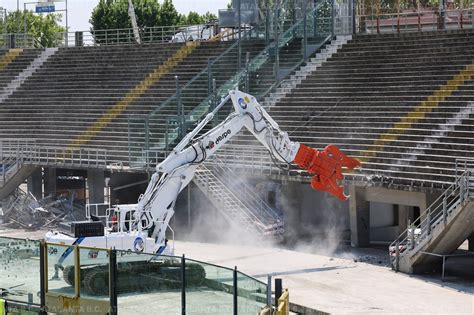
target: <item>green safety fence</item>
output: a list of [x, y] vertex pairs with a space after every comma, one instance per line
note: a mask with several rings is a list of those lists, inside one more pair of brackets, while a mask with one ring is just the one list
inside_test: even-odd
[[0, 237], [0, 284], [3, 299], [7, 302], [7, 314], [41, 314], [41, 309], [51, 313], [74, 312], [96, 314], [115, 314], [119, 311], [125, 314], [131, 313], [136, 314], [257, 314], [267, 303], [267, 284], [249, 276], [234, 268], [229, 268], [183, 257], [156, 255], [133, 251], [124, 251], [100, 249], [73, 245], [54, 244], [30, 240]]

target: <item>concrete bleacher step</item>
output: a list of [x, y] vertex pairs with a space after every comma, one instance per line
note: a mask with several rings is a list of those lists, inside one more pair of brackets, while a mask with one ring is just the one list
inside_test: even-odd
[[[433, 32], [404, 35], [356, 35], [346, 41], [340, 38], [333, 41], [334, 46], [323, 50], [305, 63], [286, 81], [263, 101], [272, 116], [294, 140], [320, 148], [331, 142], [337, 144], [347, 153], [365, 159], [363, 169], [347, 176], [357, 180], [377, 175], [389, 177], [392, 184], [423, 185], [444, 185], [453, 180], [452, 167], [456, 158], [468, 156], [473, 150], [474, 114], [459, 116], [474, 98], [474, 82], [468, 79], [447, 97], [407, 129], [393, 128], [426, 99], [473, 61], [474, 43], [474, 32], [470, 31]], [[101, 47], [61, 49], [13, 93], [0, 109], [0, 136], [35, 138], [49, 145], [66, 145], [118, 102], [153, 69], [174, 53], [183, 44], [162, 44], [139, 47]], [[178, 75], [182, 85], [207, 66], [207, 58], [216, 56], [232, 43], [203, 43], [185, 60], [145, 92], [88, 143], [91, 147], [106, 148], [115, 162], [128, 161], [128, 115], [146, 115], [175, 93], [174, 75]], [[26, 51], [0, 75], [0, 86], [8, 84], [40, 51]], [[204, 82], [196, 82], [194, 93], [182, 95], [186, 113], [196, 105], [196, 99], [205, 99], [209, 86]], [[165, 117], [176, 115], [176, 106], [172, 104], [161, 111], [162, 117], [153, 120], [153, 136], [164, 133]], [[226, 64], [234, 64], [235, 60], [223, 60], [216, 67], [216, 76], [219, 85], [226, 81], [234, 69], [226, 69]], [[397, 139], [382, 148], [373, 144], [382, 134], [389, 136], [395, 135]], [[291, 51], [301, 49], [301, 43], [294, 43], [285, 53], [282, 62], [292, 64]], [[254, 143], [245, 134], [234, 142], [237, 147]], [[263, 67], [262, 78], [272, 77], [271, 69]], [[144, 134], [137, 131], [137, 141], [144, 141]], [[265, 45], [261, 41], [255, 43], [257, 52]], [[374, 156], [364, 155], [364, 150], [373, 150]], [[255, 91], [260, 92], [255, 84]]]
[[[306, 77], [293, 76], [293, 82], [282, 85], [282, 97], [273, 97], [274, 106], [269, 109], [270, 114], [289, 135], [296, 140], [320, 149], [329, 143], [334, 143], [347, 153], [364, 160], [363, 169], [348, 175], [357, 180], [380, 175], [390, 178], [391, 185], [402, 185], [432, 187], [440, 187], [454, 181], [453, 167], [456, 158], [469, 157], [474, 151], [474, 134], [472, 113], [463, 113], [470, 102], [474, 101], [474, 85], [470, 79], [453, 88], [447, 97], [406, 128], [398, 129], [392, 127], [407, 117], [419, 105], [473, 62], [474, 42], [474, 31], [420, 33], [407, 36], [390, 36], [357, 35], [322, 64], [317, 57], [313, 61], [318, 63], [317, 71]], [[242, 136], [231, 144], [237, 148], [250, 144], [259, 147], [251, 137]], [[397, 138], [383, 146], [373, 144], [383, 135]], [[364, 154], [365, 149], [371, 151], [374, 156]], [[266, 169], [271, 168], [271, 161], [267, 161]], [[395, 133], [391, 134], [387, 131], [392, 129]], [[467, 76], [474, 73], [467, 71]]]

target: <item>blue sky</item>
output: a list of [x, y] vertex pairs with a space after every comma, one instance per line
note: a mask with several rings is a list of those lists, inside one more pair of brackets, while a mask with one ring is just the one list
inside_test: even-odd
[[[68, 0], [68, 22], [70, 31], [74, 31], [89, 30], [90, 25], [88, 21], [92, 10], [97, 4], [99, 0]], [[172, 0], [177, 10], [181, 13], [186, 14], [190, 11], [194, 11], [202, 14], [209, 11], [217, 15], [218, 9], [225, 9], [230, 0]], [[25, 2], [26, 4], [27, 9], [34, 10], [35, 4], [31, 2], [34, 2], [38, 0], [0, 0], [0, 6], [1, 6], [9, 11], [17, 9], [17, 3], [22, 10]], [[64, 1], [57, 1], [55, 9], [60, 10], [65, 8], [65, 2]], [[63, 19], [63, 25], [64, 23], [64, 17]]]

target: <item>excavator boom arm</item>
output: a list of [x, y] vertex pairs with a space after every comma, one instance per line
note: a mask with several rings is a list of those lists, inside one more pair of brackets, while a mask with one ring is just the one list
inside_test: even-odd
[[[174, 212], [174, 204], [179, 193], [188, 185], [195, 173], [197, 166], [218, 150], [244, 127], [250, 131], [268, 150], [273, 157], [282, 162], [295, 164], [314, 175], [310, 184], [314, 189], [324, 191], [342, 200], [348, 199], [339, 183], [343, 179], [342, 168], [350, 170], [361, 165], [358, 161], [345, 155], [335, 145], [328, 145], [324, 150], [320, 151], [299, 143], [291, 141], [287, 133], [282, 131], [276, 123], [254, 97], [241, 91], [233, 90], [229, 94], [213, 112], [209, 113], [201, 123], [179, 143], [167, 158], [156, 166], [156, 172], [152, 177], [144, 195], [140, 197], [137, 207], [136, 222], [140, 229], [148, 229], [154, 226], [154, 235], [158, 243], [163, 241], [165, 229], [156, 222], [163, 222], [167, 225]], [[211, 121], [215, 114], [228, 99], [230, 95], [235, 111], [228, 116], [224, 121], [200, 137], [195, 138], [198, 133]], [[148, 223], [147, 227], [142, 225], [143, 219]]]

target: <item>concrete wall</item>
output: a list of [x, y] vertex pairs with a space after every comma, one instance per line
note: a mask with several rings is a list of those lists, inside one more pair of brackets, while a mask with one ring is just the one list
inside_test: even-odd
[[436, 199], [437, 194], [396, 190], [379, 187], [362, 187], [350, 186], [351, 195], [350, 208], [351, 240], [352, 246], [369, 246], [371, 242], [389, 242], [395, 239], [400, 233], [406, 229], [408, 220], [413, 221], [415, 218], [413, 208], [418, 207], [421, 213]]
[[398, 236], [398, 219], [395, 207], [396, 205], [392, 204], [377, 202], [370, 202], [369, 205], [370, 227], [370, 242], [390, 242]]
[[395, 220], [394, 205], [392, 204], [377, 202], [370, 202], [370, 228], [377, 228], [382, 227], [391, 226], [395, 225], [396, 221]]

